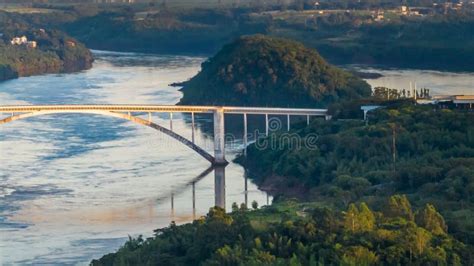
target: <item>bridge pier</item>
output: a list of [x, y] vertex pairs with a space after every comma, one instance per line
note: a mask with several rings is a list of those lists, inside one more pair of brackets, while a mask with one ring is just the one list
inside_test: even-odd
[[197, 219], [196, 218], [196, 204], [195, 187], [195, 182], [193, 182], [192, 185], [192, 202], [193, 216], [193, 220]]
[[224, 116], [224, 109], [220, 108], [214, 111], [214, 154], [215, 159], [214, 161], [214, 165], [227, 165], [228, 163], [225, 158], [225, 139]]
[[169, 123], [170, 123], [169, 127], [172, 132], [173, 130], [173, 113], [170, 112], [169, 115]]
[[194, 145], [195, 141], [195, 117], [194, 112], [191, 113], [192, 123], [192, 142]]
[[269, 119], [268, 114], [265, 114], [265, 136], [268, 136], [269, 134]]
[[290, 116], [288, 113], [287, 118], [287, 131], [290, 131], [290, 127], [291, 121], [290, 120]]
[[243, 114], [244, 122], [243, 120], [244, 126], [244, 131], [243, 129], [244, 133], [243, 138], [244, 150], [244, 154], [245, 156], [247, 152], [248, 138], [247, 140], [248, 136], [247, 119], [247, 114], [245, 113]]
[[215, 205], [224, 209], [226, 208], [226, 204], [225, 183], [225, 167], [223, 166], [219, 166], [214, 169], [215, 177], [215, 182], [214, 186], [215, 190]]

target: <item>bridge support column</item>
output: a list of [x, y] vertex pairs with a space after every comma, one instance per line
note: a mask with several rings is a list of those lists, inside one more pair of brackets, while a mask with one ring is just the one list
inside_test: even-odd
[[268, 114], [265, 114], [265, 133], [267, 137], [269, 133], [269, 121]]
[[169, 113], [169, 118], [170, 126], [170, 130], [173, 131], [173, 113]]
[[248, 204], [248, 179], [247, 170], [245, 170], [245, 175], [244, 182], [245, 180], [244, 187], [244, 201], [246, 206], [250, 206]]
[[224, 209], [226, 208], [226, 200], [225, 195], [226, 197], [225, 188], [225, 167], [223, 166], [219, 166], [214, 169], [215, 175], [215, 185], [214, 183], [215, 189], [215, 205]]
[[244, 154], [245, 156], [247, 152], [248, 138], [247, 140], [248, 135], [247, 120], [247, 114], [245, 113], [243, 114], [244, 122], [243, 120], [244, 126], [243, 124], [244, 128], [243, 142], [244, 146]]
[[191, 113], [192, 127], [192, 142], [194, 145], [195, 141], [195, 119], [194, 112]]
[[290, 120], [290, 116], [288, 113], [287, 118], [287, 131], [290, 131], [290, 122], [291, 124]]
[[307, 125], [311, 124], [310, 123], [310, 117], [308, 114], [306, 118]]
[[215, 159], [214, 164], [217, 165], [225, 165], [228, 163], [225, 159], [225, 139], [224, 116], [224, 112], [222, 108], [217, 109], [219, 110], [214, 111], [214, 150], [215, 156], [214, 154]]
[[192, 185], [192, 202], [193, 216], [193, 220], [197, 219], [196, 218], [196, 205], [195, 188], [195, 182], [193, 182]]
[[172, 191], [171, 196], [171, 216], [174, 220], [175, 211], [174, 210], [174, 194]]

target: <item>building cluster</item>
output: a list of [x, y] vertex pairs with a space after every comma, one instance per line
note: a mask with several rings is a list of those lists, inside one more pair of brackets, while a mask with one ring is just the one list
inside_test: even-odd
[[28, 47], [29, 48], [33, 48], [33, 49], [37, 47], [37, 42], [35, 41], [28, 41], [27, 37], [26, 36], [23, 36], [19, 37], [15, 37], [11, 40], [11, 44], [14, 45], [23, 45]]
[[420, 16], [438, 14], [447, 14], [451, 12], [454, 12], [462, 10], [465, 7], [464, 2], [460, 1], [456, 3], [452, 2], [438, 3], [434, 3], [432, 7], [409, 7], [405, 5], [400, 6], [398, 10], [398, 13], [402, 15], [409, 16]]
[[460, 109], [462, 109], [473, 110], [474, 106], [474, 95], [451, 95], [443, 96], [445, 95], [442, 95], [438, 96], [434, 96], [429, 99], [421, 99], [417, 100], [417, 103], [422, 104], [431, 104], [438, 105], [443, 108], [447, 108], [454, 107]]

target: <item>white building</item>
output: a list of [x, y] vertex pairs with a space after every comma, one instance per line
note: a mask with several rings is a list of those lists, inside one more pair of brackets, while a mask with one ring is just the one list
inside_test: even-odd
[[35, 41], [28, 41], [27, 37], [25, 36], [21, 36], [23, 37], [15, 37], [11, 40], [11, 44], [14, 45], [24, 45], [29, 48], [33, 48], [33, 49], [37, 47], [37, 42]]
[[26, 44], [28, 48], [33, 48], [33, 49], [37, 47], [37, 42], [35, 41], [28, 41], [27, 44]]
[[11, 40], [11, 44], [14, 45], [20, 45], [27, 44], [28, 40], [26, 36], [21, 36], [23, 37], [15, 37]]

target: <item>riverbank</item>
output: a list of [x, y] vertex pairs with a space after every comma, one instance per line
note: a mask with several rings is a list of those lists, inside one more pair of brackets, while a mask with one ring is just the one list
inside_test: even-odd
[[53, 73], [69, 73], [89, 69], [92, 67], [93, 57], [91, 51], [85, 47], [85, 45], [61, 31], [42, 28], [26, 21], [24, 16], [0, 11], [0, 19], [3, 21], [0, 24], [0, 81], [21, 77]]
[[0, 81], [29, 76], [56, 73], [70, 73], [92, 68], [93, 57], [91, 52], [86, 48], [78, 43], [76, 47], [59, 47], [55, 49], [51, 49], [48, 47], [43, 47], [34, 49], [30, 49], [25, 47], [18, 47], [0, 44]]

